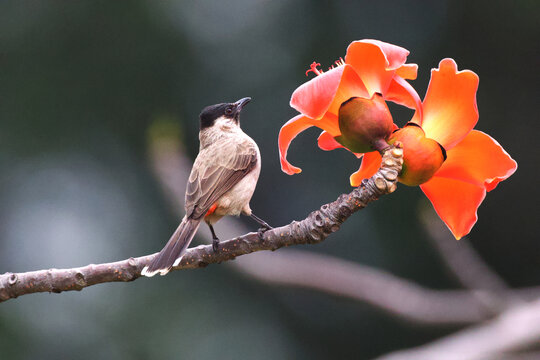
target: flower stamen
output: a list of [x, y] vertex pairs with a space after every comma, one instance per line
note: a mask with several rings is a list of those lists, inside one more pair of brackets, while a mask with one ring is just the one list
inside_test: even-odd
[[306, 72], [306, 76], [308, 76], [308, 73], [311, 72], [315, 73], [318, 76], [325, 72], [322, 70], [317, 69], [318, 66], [321, 66], [321, 64], [316, 62], [313, 62], [310, 66], [310, 70], [309, 68]]
[[339, 59], [334, 62], [334, 64], [329, 67], [328, 70], [331, 70], [335, 68], [340, 66], [344, 66], [345, 64], [345, 62], [341, 56]]

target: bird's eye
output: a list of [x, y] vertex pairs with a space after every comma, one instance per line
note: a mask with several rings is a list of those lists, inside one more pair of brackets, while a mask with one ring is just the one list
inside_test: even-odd
[[225, 114], [229, 115], [232, 114], [233, 110], [233, 107], [232, 106], [228, 106], [225, 110]]

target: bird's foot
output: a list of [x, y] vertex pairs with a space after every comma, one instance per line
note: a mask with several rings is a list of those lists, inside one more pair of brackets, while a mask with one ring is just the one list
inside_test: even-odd
[[264, 241], [264, 233], [269, 230], [273, 229], [272, 227], [267, 224], [264, 226], [260, 227], [257, 231], [258, 236], [261, 241]]
[[215, 237], [216, 238], [213, 238], [212, 244], [212, 248], [214, 252], [217, 252], [219, 249], [220, 242], [219, 238]]
[[217, 252], [219, 249], [220, 240], [219, 239], [217, 236], [213, 227], [209, 222], [208, 225], [211, 231], [212, 237], [212, 248], [214, 252]]
[[259, 224], [261, 225], [261, 228], [268, 230], [273, 229], [269, 224], [260, 218], [256, 216], [256, 215], [252, 213], [250, 216], [252, 218]]

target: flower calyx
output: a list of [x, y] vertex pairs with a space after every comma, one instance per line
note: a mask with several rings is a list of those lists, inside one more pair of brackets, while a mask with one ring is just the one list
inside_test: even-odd
[[339, 109], [338, 115], [339, 127], [342, 134], [334, 139], [354, 153], [364, 153], [376, 150], [381, 151], [388, 146], [386, 140], [391, 134], [394, 127], [392, 117], [382, 95], [375, 93], [371, 98], [353, 97], [342, 103]]
[[417, 186], [426, 182], [439, 170], [446, 158], [446, 149], [436, 141], [426, 137], [423, 129], [417, 124], [410, 122], [400, 129], [393, 132], [388, 141], [389, 144], [394, 144], [397, 140], [403, 144], [404, 152], [404, 161], [402, 170], [398, 178], [401, 183], [411, 186]]

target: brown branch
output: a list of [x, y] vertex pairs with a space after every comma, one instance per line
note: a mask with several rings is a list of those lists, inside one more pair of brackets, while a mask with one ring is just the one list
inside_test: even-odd
[[499, 295], [508, 293], [509, 287], [501, 277], [492, 270], [489, 266], [472, 247], [468, 238], [464, 238], [459, 241], [456, 241], [433, 211], [423, 210], [420, 217], [430, 239], [437, 250], [444, 263], [458, 281], [465, 287], [472, 290], [482, 290]]
[[[490, 308], [486, 308], [484, 299], [477, 291], [459, 290], [434, 290], [423, 287], [411, 281], [393, 275], [383, 270], [348, 261], [325, 254], [314, 254], [308, 250], [290, 249], [277, 253], [260, 252], [247, 257], [242, 257], [228, 264], [238, 271], [247, 276], [266, 283], [284, 286], [299, 287], [363, 302], [405, 320], [426, 325], [462, 324], [473, 323], [490, 318], [493, 314]], [[186, 156], [181, 144], [176, 136], [171, 136], [170, 132], [153, 138], [149, 145], [150, 164], [165, 194], [165, 198], [178, 216], [183, 216], [183, 194], [192, 164], [191, 160]], [[232, 217], [227, 217], [219, 223], [219, 233], [228, 237], [248, 231], [243, 223]], [[511, 290], [515, 297], [533, 299], [540, 295], [539, 287]], [[200, 231], [197, 237], [207, 243], [211, 243], [212, 239], [209, 231]], [[455, 239], [450, 239], [453, 244]]]
[[234, 265], [241, 268], [250, 276], [267, 283], [305, 288], [363, 302], [387, 313], [405, 320], [425, 325], [457, 325], [473, 323], [488, 319], [491, 315], [476, 299], [472, 292], [459, 290], [431, 290], [378, 269], [326, 255], [318, 254], [306, 251], [290, 249], [286, 252], [275, 254], [262, 253], [240, 259]]
[[466, 288], [470, 289], [472, 294], [474, 294], [478, 302], [482, 304], [488, 312], [495, 315], [503, 311], [512, 306], [523, 302], [526, 299], [517, 292], [512, 290], [508, 285], [479, 255], [472, 246], [468, 238], [464, 238], [459, 241], [455, 241], [448, 231], [436, 217], [435, 213], [432, 211], [423, 210], [420, 217], [432, 243], [437, 250], [443, 262], [452, 275]]
[[[262, 252], [230, 262], [229, 265], [246, 276], [270, 284], [305, 288], [366, 303], [374, 307], [405, 320], [426, 325], [457, 324], [473, 323], [486, 319], [490, 314], [470, 291], [442, 291], [429, 289], [379, 269], [344, 260], [336, 257], [324, 254], [315, 254], [306, 250], [290, 249], [285, 252], [274, 253]], [[177, 216], [183, 216], [183, 194], [192, 164], [191, 160], [186, 155], [177, 137], [166, 134], [152, 139], [149, 145], [150, 164], [165, 194], [165, 198]], [[235, 218], [227, 217], [219, 223], [219, 233], [227, 236], [248, 231], [243, 224]], [[197, 236], [206, 243], [211, 243], [212, 239], [209, 231], [201, 231]]]
[[459, 331], [428, 344], [411, 349], [394, 352], [378, 358], [376, 360], [430, 360], [434, 359], [457, 360], [471, 360], [504, 359], [506, 354], [512, 351], [526, 350], [529, 346], [538, 346], [540, 339], [540, 299], [529, 303], [520, 304], [511, 307], [493, 320]]
[[[350, 193], [341, 195], [336, 201], [324, 205], [318, 210], [312, 212], [303, 221], [294, 221], [288, 225], [276, 228], [265, 232], [262, 239], [255, 233], [250, 233], [222, 243], [218, 252], [214, 252], [211, 246], [204, 245], [188, 250], [180, 263], [174, 270], [196, 268], [233, 259], [239, 256], [262, 250], [275, 250], [285, 246], [318, 243], [326, 239], [328, 235], [338, 230], [341, 224], [354, 213], [385, 194], [395, 191], [397, 184], [397, 175], [401, 169], [403, 152], [399, 145], [384, 150], [381, 168], [376, 174]], [[104, 282], [132, 281], [140, 277], [140, 272], [152, 259], [156, 254], [134, 258], [117, 262], [97, 265], [92, 264], [84, 267], [71, 269], [54, 269], [20, 273], [7, 273], [0, 276], [0, 301], [5, 301], [22, 295], [39, 292], [58, 292], [73, 290], [81, 290], [86, 287]]]

